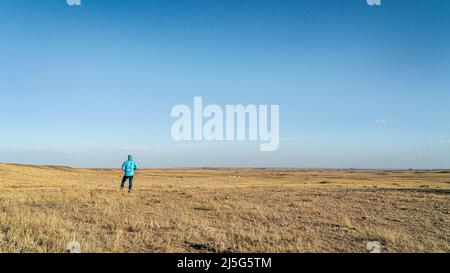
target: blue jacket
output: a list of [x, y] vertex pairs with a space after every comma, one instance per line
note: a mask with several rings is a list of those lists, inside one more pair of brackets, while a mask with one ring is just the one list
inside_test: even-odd
[[127, 176], [134, 176], [135, 171], [139, 169], [138, 165], [133, 161], [133, 158], [130, 154], [128, 157], [128, 160], [124, 162], [122, 166], [122, 170], [124, 171], [126, 177]]

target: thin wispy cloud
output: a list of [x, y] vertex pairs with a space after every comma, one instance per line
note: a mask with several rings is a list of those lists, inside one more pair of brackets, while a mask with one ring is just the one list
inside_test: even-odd
[[381, 118], [379, 118], [375, 120], [375, 123], [380, 124], [394, 123], [395, 121], [396, 120]]
[[143, 152], [147, 150], [148, 150], [148, 149], [141, 147], [132, 146], [128, 146], [128, 147], [119, 148], [118, 150], [124, 152]]

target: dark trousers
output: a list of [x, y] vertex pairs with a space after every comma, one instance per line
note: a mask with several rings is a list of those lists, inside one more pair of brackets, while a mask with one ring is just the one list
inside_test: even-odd
[[122, 188], [124, 188], [125, 184], [125, 183], [127, 180], [128, 178], [129, 182], [129, 190], [132, 190], [132, 183], [134, 176], [124, 176], [122, 180], [121, 187]]

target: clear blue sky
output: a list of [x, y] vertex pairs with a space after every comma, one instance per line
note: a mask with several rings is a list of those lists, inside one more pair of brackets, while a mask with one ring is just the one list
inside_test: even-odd
[[[203, 166], [262, 166], [372, 168], [450, 168], [450, 0], [382, 0], [382, 6], [369, 7], [365, 0], [329, 1], [321, 0], [296, 1], [236, 0], [195, 1], [149, 0], [81, 0], [81, 6], [68, 6], [65, 0], [1, 0], [0, 5], [0, 88], [1, 96], [0, 119], [0, 162], [13, 162], [98, 167], [119, 166], [129, 152], [134, 154], [138, 162], [147, 167]], [[282, 138], [278, 152], [265, 153], [259, 152], [259, 143], [249, 142], [236, 143], [174, 142], [170, 135], [171, 107], [179, 103], [192, 105], [194, 96], [202, 96], [206, 104], [279, 104], [281, 110], [280, 129]]]

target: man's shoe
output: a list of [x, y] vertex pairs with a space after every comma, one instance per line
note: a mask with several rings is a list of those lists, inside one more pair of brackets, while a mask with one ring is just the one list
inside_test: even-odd
[[132, 193], [132, 190], [127, 191], [130, 193]]

